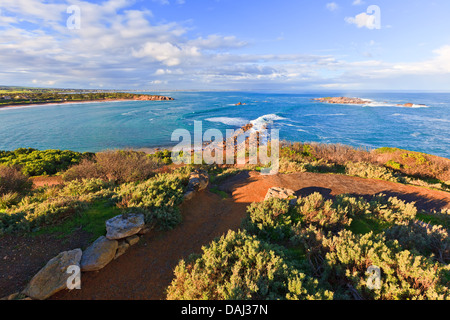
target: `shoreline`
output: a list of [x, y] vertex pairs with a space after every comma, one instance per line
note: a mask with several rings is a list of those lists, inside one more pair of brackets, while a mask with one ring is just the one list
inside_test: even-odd
[[0, 109], [18, 108], [29, 107], [34, 107], [50, 105], [76, 104], [99, 103], [115, 102], [130, 101], [172, 101], [175, 99], [168, 97], [163, 96], [165, 97], [160, 96], [165, 99], [161, 99], [157, 100], [147, 99], [141, 99], [137, 98], [133, 99], [108, 99], [90, 100], [68, 101], [62, 101], [58, 102], [54, 101], [50, 102], [42, 102], [23, 104], [0, 105]]

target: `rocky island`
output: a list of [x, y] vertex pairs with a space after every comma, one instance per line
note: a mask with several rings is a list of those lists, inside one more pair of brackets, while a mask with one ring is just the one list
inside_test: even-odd
[[324, 98], [318, 98], [312, 99], [315, 101], [332, 104], [358, 104], [358, 105], [371, 103], [370, 102], [369, 100], [364, 100], [359, 98], [339, 97], [326, 97]]
[[[359, 98], [341, 97], [325, 97], [323, 98], [316, 98], [311, 100], [316, 101], [323, 103], [336, 104], [362, 105], [370, 104], [372, 101]], [[411, 103], [407, 103], [403, 104], [396, 104], [396, 106], [412, 108], [416, 106], [425, 106], [427, 105], [419, 104], [418, 105]]]

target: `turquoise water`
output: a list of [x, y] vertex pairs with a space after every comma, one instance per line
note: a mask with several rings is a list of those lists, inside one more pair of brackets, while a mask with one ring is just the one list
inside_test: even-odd
[[[221, 129], [225, 136], [225, 129], [239, 127], [251, 121], [256, 124], [271, 120], [280, 131], [280, 138], [293, 141], [339, 143], [360, 147], [375, 148], [387, 146], [429, 153], [450, 158], [450, 94], [422, 93], [369, 93], [325, 92], [310, 94], [276, 94], [225, 92], [172, 92], [163, 94], [172, 96], [177, 100], [163, 102], [141, 101], [51, 105], [0, 109], [0, 150], [11, 150], [21, 147], [30, 147], [40, 149], [67, 149], [77, 151], [96, 151], [119, 148], [145, 148], [175, 145], [171, 140], [172, 131], [181, 128], [193, 131], [194, 121], [203, 121], [203, 130], [214, 128]], [[310, 99], [326, 96], [349, 96], [374, 100], [367, 106], [320, 104]], [[395, 106], [404, 103], [417, 103], [413, 109]], [[239, 101], [247, 105], [236, 106]]]

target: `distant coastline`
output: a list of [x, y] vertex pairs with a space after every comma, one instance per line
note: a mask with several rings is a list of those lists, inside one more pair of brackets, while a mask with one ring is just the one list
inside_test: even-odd
[[4, 104], [0, 104], [0, 108], [14, 108], [18, 107], [39, 106], [50, 105], [73, 104], [90, 103], [109, 102], [132, 101], [168, 101], [175, 100], [171, 97], [157, 95], [153, 95], [137, 94], [130, 98], [107, 98], [91, 99], [71, 100], [63, 99], [57, 100], [43, 101], [39, 101], [19, 102], [15, 103], [13, 102]]

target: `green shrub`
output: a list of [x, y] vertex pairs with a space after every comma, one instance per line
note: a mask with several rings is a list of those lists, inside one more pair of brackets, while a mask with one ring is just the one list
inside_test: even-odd
[[333, 294], [320, 288], [317, 280], [314, 280], [292, 267], [286, 259], [285, 252], [281, 248], [259, 240], [255, 236], [251, 236], [244, 232], [237, 232], [229, 231], [227, 235], [213, 242], [208, 246], [203, 248], [203, 254], [199, 256], [193, 256], [187, 264], [183, 259], [175, 269], [175, 277], [167, 291], [167, 299], [172, 300], [261, 300], [268, 299], [272, 300], [279, 299], [331, 299]]
[[341, 208], [335, 206], [332, 200], [325, 200], [321, 194], [316, 192], [306, 197], [300, 197], [295, 208], [304, 223], [316, 225], [327, 229], [334, 230], [342, 228], [342, 226], [347, 226], [351, 224], [351, 220], [346, 210], [340, 210]]
[[51, 175], [65, 170], [71, 166], [80, 162], [84, 157], [85, 159], [93, 155], [89, 153], [81, 153], [65, 150], [49, 150], [41, 151], [30, 148], [29, 149], [21, 148], [14, 151], [0, 151], [0, 164], [2, 163], [8, 165], [18, 166], [24, 174], [30, 176]]
[[162, 229], [170, 229], [177, 225], [181, 220], [181, 215], [178, 208], [182, 201], [189, 177], [190, 171], [190, 167], [184, 167], [172, 173], [164, 174], [160, 174], [153, 178], [140, 183], [130, 183], [121, 185], [117, 191], [116, 200], [120, 208], [131, 208], [138, 209], [145, 214], [146, 223], [155, 225]]
[[441, 226], [434, 226], [417, 220], [401, 225], [396, 225], [385, 231], [387, 239], [397, 240], [404, 249], [416, 252], [418, 254], [429, 257], [443, 263], [448, 263], [450, 260], [450, 241], [448, 231]]
[[[7, 206], [4, 206], [4, 212], [0, 214], [0, 234], [4, 233], [19, 232], [28, 232], [36, 230], [42, 227], [56, 225], [69, 219], [76, 214], [88, 208], [89, 204], [99, 200], [111, 198], [114, 193], [111, 189], [110, 185], [100, 180], [86, 180], [81, 182], [78, 181], [72, 182], [65, 186], [44, 187], [34, 191], [29, 195], [15, 200]], [[0, 206], [2, 206], [3, 196], [0, 202]]]
[[347, 175], [360, 177], [362, 178], [377, 179], [395, 182], [401, 182], [405, 181], [398, 175], [397, 175], [391, 170], [387, 168], [375, 165], [369, 163], [359, 162], [360, 163], [347, 162], [345, 166], [345, 171]]
[[17, 205], [20, 201], [22, 197], [22, 196], [15, 192], [13, 193], [7, 193], [0, 196], [0, 209], [6, 209], [12, 206]]
[[388, 223], [393, 223], [398, 224], [410, 221], [416, 218], [417, 210], [414, 203], [407, 203], [395, 197], [388, 197], [383, 194], [379, 194], [373, 198], [370, 202], [370, 210], [372, 215], [377, 218]]
[[171, 151], [166, 149], [167, 150], [164, 150], [158, 151], [153, 154], [148, 155], [150, 158], [155, 160], [158, 162], [163, 164], [168, 165], [172, 164], [172, 153]]
[[61, 195], [74, 196], [79, 196], [91, 194], [98, 192], [102, 190], [111, 188], [113, 185], [100, 179], [84, 179], [80, 180], [76, 180], [66, 183], [60, 193]]
[[288, 200], [281, 200], [276, 198], [272, 198], [260, 203], [252, 203], [247, 209], [248, 216], [243, 222], [243, 227], [249, 232], [256, 235], [260, 238], [266, 240], [281, 240], [290, 237], [291, 230], [294, 224], [299, 221], [299, 216], [295, 217], [292, 216], [293, 212], [290, 207]]
[[[449, 288], [445, 286], [445, 270], [438, 264], [422, 256], [417, 256], [406, 250], [402, 251], [398, 243], [394, 242], [389, 243], [383, 235], [375, 235], [371, 233], [364, 235], [355, 235], [348, 231], [342, 231], [338, 235], [323, 241], [324, 247], [329, 251], [326, 255], [325, 270], [322, 275], [332, 284], [339, 296], [357, 299], [378, 299], [395, 300], [418, 299], [428, 299], [433, 300], [450, 298]], [[367, 286], [368, 276], [367, 271], [370, 266], [378, 266], [381, 270], [381, 289], [370, 290]]]
[[10, 209], [3, 213], [0, 213], [0, 233], [17, 232], [28, 232], [36, 230], [44, 226], [56, 224], [64, 221], [76, 213], [87, 208], [88, 207], [87, 203], [73, 197], [61, 197], [54, 199], [50, 199], [40, 203], [38, 202], [19, 206], [19, 207]]

